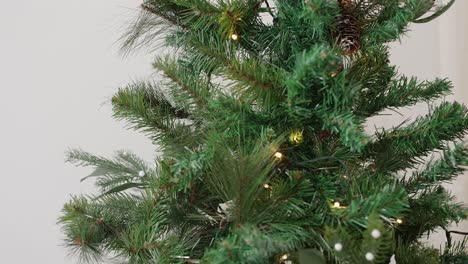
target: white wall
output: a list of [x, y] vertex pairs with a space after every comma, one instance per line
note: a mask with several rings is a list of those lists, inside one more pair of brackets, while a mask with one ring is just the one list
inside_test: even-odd
[[123, 20], [134, 18], [139, 1], [129, 0], [35, 0], [5, 1], [0, 4], [0, 116], [1, 123], [0, 136], [0, 173], [1, 177], [0, 204], [0, 262], [7, 264], [53, 264], [76, 263], [66, 256], [66, 251], [61, 247], [60, 232], [56, 224], [56, 219], [62, 206], [69, 198], [69, 194], [89, 190], [87, 185], [81, 185], [79, 180], [87, 171], [64, 163], [64, 151], [71, 146], [79, 146], [94, 153], [109, 155], [115, 150], [123, 148], [133, 149], [148, 159], [152, 158], [152, 146], [141, 134], [124, 130], [123, 125], [112, 120], [109, 104], [105, 104], [118, 86], [149, 75], [151, 58], [147, 56], [134, 56], [123, 60], [118, 54], [118, 47], [115, 43], [122, 32]]
[[[37, 263], [60, 264], [74, 262], [60, 245], [60, 232], [55, 222], [63, 203], [69, 199], [69, 193], [87, 192], [91, 187], [78, 181], [87, 171], [64, 163], [64, 151], [69, 147], [79, 146], [94, 153], [109, 155], [115, 150], [124, 148], [136, 151], [149, 161], [153, 157], [153, 147], [143, 136], [135, 132], [125, 130], [122, 123], [114, 121], [107, 101], [117, 87], [131, 80], [144, 78], [151, 74], [151, 57], [143, 54], [123, 59], [117, 55], [118, 47], [115, 42], [122, 32], [123, 21], [134, 18], [139, 1], [125, 0], [79, 0], [48, 0], [44, 1], [25, 0], [21, 1], [5, 1], [0, 7], [0, 117], [2, 124], [0, 131], [0, 164], [2, 181], [0, 195], [0, 252], [2, 263], [21, 264]], [[468, 93], [462, 88], [468, 81], [464, 68], [468, 54], [463, 50], [468, 37], [463, 27], [468, 26], [468, 20], [462, 16], [468, 7], [468, 1], [458, 1], [454, 10], [437, 23], [413, 27], [414, 31], [408, 34], [412, 37], [402, 39], [403, 46], [394, 45], [393, 62], [401, 67], [402, 72], [428, 78], [442, 75], [451, 77], [457, 86], [456, 99], [468, 98]], [[463, 190], [468, 186], [467, 181], [461, 181], [455, 190], [462, 200], [467, 197]]]

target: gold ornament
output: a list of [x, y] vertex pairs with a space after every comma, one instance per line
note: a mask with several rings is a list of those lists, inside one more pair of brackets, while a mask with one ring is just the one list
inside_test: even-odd
[[295, 131], [292, 131], [289, 137], [289, 141], [294, 144], [300, 144], [302, 143], [304, 139], [302, 131], [298, 130], [293, 130]]

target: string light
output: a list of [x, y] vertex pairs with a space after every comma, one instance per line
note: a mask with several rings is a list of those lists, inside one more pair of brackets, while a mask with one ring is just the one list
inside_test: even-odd
[[285, 254], [281, 256], [281, 260], [287, 260], [288, 259], [288, 255], [286, 254]]
[[231, 33], [231, 39], [235, 41], [237, 41], [239, 37], [237, 34], [233, 33], [232, 35]]
[[343, 245], [340, 243], [336, 243], [334, 246], [335, 251], [340, 252], [343, 250]]
[[335, 203], [334, 201], [333, 207], [336, 208], [340, 208], [341, 206], [340, 202], [336, 201]]
[[399, 224], [403, 224], [403, 220], [401, 219], [396, 219], [396, 222]]
[[374, 254], [373, 254], [369, 252], [365, 255], [366, 260], [371, 261], [373, 261], [375, 258]]
[[269, 189], [272, 187], [268, 184], [264, 184], [263, 188], [264, 187], [265, 189]]
[[281, 152], [277, 152], [274, 154], [275, 158], [280, 159], [284, 158], [283, 157], [283, 154]]
[[377, 229], [373, 229], [371, 233], [371, 236], [375, 239], [376, 239], [380, 238], [381, 234], [381, 232]]

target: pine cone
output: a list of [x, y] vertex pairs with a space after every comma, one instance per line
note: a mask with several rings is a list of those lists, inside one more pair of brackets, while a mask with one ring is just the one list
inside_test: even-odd
[[360, 47], [361, 29], [358, 20], [354, 14], [355, 4], [352, 0], [338, 0], [338, 3], [341, 9], [341, 14], [337, 22], [337, 38], [337, 43], [343, 50], [347, 55], [351, 55], [358, 51]]

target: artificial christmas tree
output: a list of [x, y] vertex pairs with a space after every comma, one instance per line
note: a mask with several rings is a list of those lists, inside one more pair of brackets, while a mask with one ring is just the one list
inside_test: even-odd
[[[126, 263], [386, 263], [392, 258], [399, 263], [468, 263], [465, 242], [454, 243], [449, 225], [467, 219], [468, 211], [441, 185], [461, 174], [468, 162], [468, 149], [461, 140], [468, 128], [468, 110], [460, 103], [435, 101], [450, 93], [452, 86], [447, 79], [424, 81], [400, 75], [390, 63], [388, 43], [398, 39], [411, 23], [428, 22], [442, 14], [453, 2], [442, 5], [432, 0], [256, 0], [148, 0], [142, 4], [142, 14], [125, 37], [124, 52], [144, 46], [170, 48], [155, 60], [154, 67], [164, 75], [163, 81], [135, 83], [119, 89], [112, 99], [114, 115], [147, 134], [162, 153], [156, 160], [156, 166], [147, 164], [132, 153], [118, 152], [112, 160], [77, 150], [69, 151], [69, 162], [96, 168], [90, 176], [101, 190], [97, 195], [76, 197], [66, 204], [60, 222], [67, 237], [67, 245], [87, 262], [99, 261], [108, 256], [116, 256]], [[364, 123], [384, 110], [414, 105], [420, 101], [432, 104], [429, 114], [391, 129], [379, 129], [369, 134], [364, 131]], [[423, 245], [418, 239], [439, 228], [446, 230], [448, 240], [446, 249], [438, 250]], [[423, 157], [434, 155], [429, 161]]]

